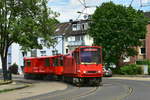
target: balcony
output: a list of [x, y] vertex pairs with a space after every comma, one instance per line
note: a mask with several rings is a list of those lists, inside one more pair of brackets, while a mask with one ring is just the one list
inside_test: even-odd
[[85, 45], [85, 42], [83, 41], [70, 41], [69, 43], [68, 41], [68, 46], [76, 46]]

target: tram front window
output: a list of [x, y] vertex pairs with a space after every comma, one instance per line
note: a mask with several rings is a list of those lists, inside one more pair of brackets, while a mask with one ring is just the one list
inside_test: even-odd
[[81, 60], [81, 64], [97, 64], [101, 63], [100, 56], [100, 49], [98, 48], [81, 48], [80, 55]]

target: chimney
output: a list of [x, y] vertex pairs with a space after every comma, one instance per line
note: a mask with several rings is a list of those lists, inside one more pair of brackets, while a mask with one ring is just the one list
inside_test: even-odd
[[72, 23], [74, 21], [71, 19], [68, 21]]

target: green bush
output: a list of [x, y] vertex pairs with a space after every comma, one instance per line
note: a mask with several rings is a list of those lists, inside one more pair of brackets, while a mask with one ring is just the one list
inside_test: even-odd
[[120, 74], [120, 68], [111, 68], [113, 74]]
[[18, 65], [15, 63], [9, 67], [9, 71], [14, 74], [18, 74]]
[[120, 74], [125, 75], [132, 75], [141, 74], [142, 72], [141, 68], [135, 64], [130, 64], [132, 65], [127, 65], [120, 68]]
[[150, 60], [140, 60], [135, 62], [137, 63], [135, 64], [142, 65], [150, 65]]

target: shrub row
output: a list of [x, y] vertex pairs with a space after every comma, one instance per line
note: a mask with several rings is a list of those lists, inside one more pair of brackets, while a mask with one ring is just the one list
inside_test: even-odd
[[142, 70], [141, 67], [140, 67], [135, 64], [129, 64], [131, 65], [122, 66], [121, 68], [113, 69], [113, 74], [117, 74], [126, 75], [131, 75], [142, 74]]
[[140, 67], [135, 64], [130, 64], [132, 65], [127, 65], [120, 68], [120, 74], [125, 75], [131, 75], [142, 74], [142, 70], [141, 67]]
[[150, 60], [143, 60], [139, 61], [136, 61], [136, 64], [141, 65], [150, 65]]

